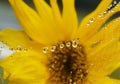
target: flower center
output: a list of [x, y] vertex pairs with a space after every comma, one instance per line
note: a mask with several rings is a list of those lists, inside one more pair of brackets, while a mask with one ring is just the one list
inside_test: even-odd
[[[54, 84], [83, 84], [85, 81], [88, 73], [87, 71], [88, 65], [87, 67], [87, 62], [86, 55], [85, 55], [83, 46], [79, 43], [79, 40], [75, 39], [77, 40], [74, 40], [66, 42], [62, 42], [62, 43], [55, 46], [53, 46], [51, 47], [50, 56], [48, 59], [49, 61], [48, 65], [47, 65], [49, 69], [50, 76], [48, 80], [48, 83], [47, 84], [51, 83]], [[46, 53], [45, 51], [49, 50], [48, 49], [47, 47], [43, 49], [43, 52]]]

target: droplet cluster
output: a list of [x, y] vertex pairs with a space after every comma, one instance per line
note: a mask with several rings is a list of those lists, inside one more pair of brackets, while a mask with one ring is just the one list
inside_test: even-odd
[[54, 52], [59, 48], [60, 49], [64, 49], [65, 47], [70, 48], [70, 47], [75, 48], [77, 48], [79, 45], [79, 40], [78, 39], [74, 39], [74, 40], [66, 42], [61, 42], [60, 44], [51, 46], [52, 47], [43, 47], [43, 51], [42, 52], [46, 54], [47, 53]]
[[11, 56], [12, 58], [12, 54], [15, 52], [27, 52], [28, 50], [28, 48], [23, 48], [23, 47], [19, 45], [15, 47], [10, 47], [9, 43], [8, 45], [7, 42], [0, 41], [0, 59], [2, 59], [7, 56]]
[[48, 83], [46, 84], [52, 84], [50, 83], [55, 84], [84, 84], [87, 78], [88, 71], [87, 60], [84, 50], [83, 46], [80, 44], [78, 39], [77, 39], [70, 41], [62, 42], [54, 46], [51, 46], [51, 48], [45, 47], [43, 49], [43, 53], [45, 53], [48, 57], [48, 61], [49, 61], [47, 65], [50, 75], [49, 80], [48, 78]]
[[[104, 15], [106, 15], [108, 13], [114, 13], [114, 11], [115, 13], [114, 8], [116, 8], [120, 5], [120, 1], [114, 0], [113, 1], [104, 12], [98, 13], [97, 17], [100, 19], [104, 19]], [[92, 17], [88, 20], [90, 21], [86, 24], [87, 27], [91, 25], [93, 23], [94, 23], [96, 17]]]
[[22, 46], [18, 45], [20, 46], [15, 47], [17, 48], [10, 47], [9, 50], [19, 52], [23, 52], [21, 51], [26, 52], [28, 51], [28, 48], [22, 48]]

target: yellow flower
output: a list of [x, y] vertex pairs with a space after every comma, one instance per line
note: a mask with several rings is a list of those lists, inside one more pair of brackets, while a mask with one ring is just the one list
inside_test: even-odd
[[11, 55], [0, 61], [0, 65], [3, 70], [3, 74], [2, 79], [4, 84], [4, 80], [7, 80], [8, 84], [120, 84], [120, 80], [110, 78], [109, 75], [120, 66], [120, 52], [119, 54], [120, 48], [120, 18], [117, 18], [108, 23], [105, 27], [101, 28], [102, 26], [111, 16], [120, 11], [120, 4], [115, 2], [114, 1], [114, 6], [109, 9], [108, 8], [113, 0], [102, 0], [98, 7], [93, 12], [83, 19], [79, 26], [78, 25], [77, 15], [75, 9], [74, 4], [75, 0], [62, 0], [63, 5], [62, 16], [61, 14], [56, 0], [50, 0], [50, 6], [43, 0], [33, 0], [37, 11], [28, 6], [23, 0], [9, 0], [20, 23], [24, 30], [25, 31], [6, 29], [0, 32], [0, 40], [10, 48], [15, 52]]

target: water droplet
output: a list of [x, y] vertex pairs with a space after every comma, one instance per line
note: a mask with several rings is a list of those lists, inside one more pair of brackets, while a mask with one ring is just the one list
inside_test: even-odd
[[106, 11], [102, 12], [105, 14], [108, 12]]
[[66, 45], [66, 47], [70, 47], [71, 46], [71, 42], [67, 42]]
[[51, 48], [51, 52], [54, 52], [56, 50], [56, 46], [52, 46]]
[[108, 8], [109, 9], [111, 9], [113, 7], [112, 3]]
[[20, 46], [18, 46], [16, 50], [19, 52], [22, 51], [22, 47]]
[[85, 24], [88, 26], [91, 24], [89, 23]]
[[113, 4], [116, 5], [117, 3], [117, 1], [114, 1]]
[[60, 48], [64, 48], [65, 45], [64, 44], [60, 44]]
[[111, 11], [110, 9], [110, 12], [114, 12], [113, 8]]
[[94, 18], [90, 18], [90, 21], [91, 23], [94, 22]]
[[47, 53], [48, 51], [48, 47], [44, 47], [43, 49], [43, 53]]
[[72, 46], [73, 48], [77, 48], [78, 44], [79, 44], [79, 40], [75, 39], [77, 40], [73, 40], [72, 42]]
[[24, 48], [24, 52], [27, 52], [28, 50], [28, 48]]
[[101, 16], [102, 18], [102, 14], [98, 14], [99, 19]]
[[13, 48], [9, 48], [9, 50], [13, 51], [15, 49]]

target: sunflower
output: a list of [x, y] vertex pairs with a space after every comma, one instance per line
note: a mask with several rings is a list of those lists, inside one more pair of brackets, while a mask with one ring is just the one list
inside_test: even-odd
[[62, 0], [63, 8], [61, 13], [58, 5], [57, 0], [50, 0], [50, 5], [43, 0], [33, 0], [34, 4], [35, 4], [36, 10], [27, 5], [23, 0], [9, 0], [9, 1], [13, 8], [19, 22], [24, 30], [13, 30], [9, 28], [4, 30], [0, 31], [0, 39], [2, 43], [8, 46], [13, 53], [0, 61], [1, 70], [0, 81], [3, 84], [7, 84], [5, 83], [12, 84], [120, 84], [120, 80], [110, 78], [111, 73], [115, 71], [120, 65], [120, 52], [119, 54], [120, 48], [120, 19], [119, 17], [109, 22], [104, 26], [103, 25], [109, 18], [115, 14], [120, 11], [120, 3], [116, 1], [110, 0], [101, 0], [101, 2], [95, 10], [87, 16], [78, 25], [78, 19], [74, 5], [75, 0]]

